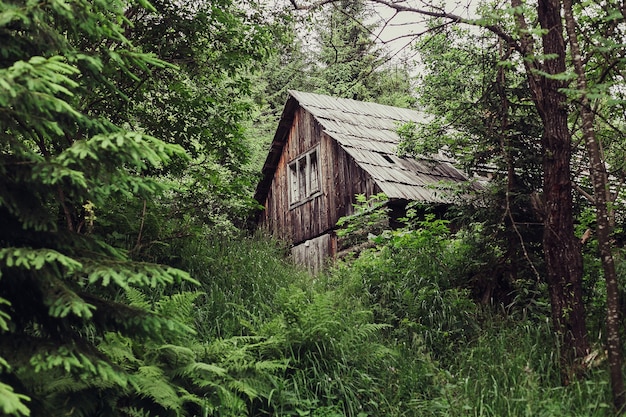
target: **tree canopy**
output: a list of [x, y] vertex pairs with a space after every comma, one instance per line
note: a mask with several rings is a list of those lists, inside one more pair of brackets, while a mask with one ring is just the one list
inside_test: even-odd
[[[248, 153], [241, 127], [249, 107], [246, 103], [247, 77], [253, 65], [264, 56], [264, 34], [252, 16], [228, 2], [213, 4], [201, 2], [183, 8], [172, 2], [52, 2], [0, 2], [0, 133], [2, 140], [0, 159], [0, 264], [2, 413], [10, 415], [54, 415], [60, 413], [130, 415], [141, 409], [178, 415], [186, 406], [200, 410], [206, 401], [176, 384], [165, 363], [150, 355], [167, 345], [180, 350], [195, 334], [184, 315], [166, 314], [167, 300], [156, 305], [142, 300], [146, 292], [163, 291], [175, 284], [198, 285], [188, 273], [172, 266], [169, 257], [148, 255], [147, 249], [170, 234], [184, 233], [183, 220], [166, 230], [151, 230], [149, 219], [173, 212], [203, 220], [216, 219], [226, 203], [219, 199], [220, 192], [235, 195], [242, 187]], [[182, 293], [169, 304], [189, 305], [197, 295]], [[197, 196], [208, 194], [198, 207]], [[182, 373], [191, 378], [191, 369]]]

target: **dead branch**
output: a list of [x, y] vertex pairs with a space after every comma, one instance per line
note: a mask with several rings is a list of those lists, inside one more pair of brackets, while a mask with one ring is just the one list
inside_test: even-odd
[[579, 193], [586, 199], [591, 203], [594, 204], [595, 202], [595, 200], [593, 196], [580, 187], [577, 183], [573, 182], [572, 182], [574, 189]]
[[[490, 31], [505, 41], [508, 46], [526, 57], [527, 51], [523, 45], [506, 32], [502, 27], [492, 24], [487, 24], [479, 19], [470, 19], [448, 12], [443, 9], [430, 5], [433, 10], [409, 6], [389, 0], [369, 0], [373, 3], [385, 6], [393, 10], [397, 13], [404, 12], [413, 13], [433, 18], [445, 19], [451, 24], [464, 24], [483, 28]], [[326, 5], [334, 3], [339, 0], [320, 0], [305, 4], [297, 2], [299, 0], [290, 0], [295, 10], [313, 10], [318, 9]]]

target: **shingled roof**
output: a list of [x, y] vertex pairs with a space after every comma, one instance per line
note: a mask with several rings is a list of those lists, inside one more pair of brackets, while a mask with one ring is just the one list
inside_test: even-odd
[[425, 122], [425, 116], [415, 110], [297, 91], [289, 91], [289, 96], [262, 172], [263, 178], [256, 189], [255, 200], [262, 202], [266, 197], [293, 119], [295, 110], [299, 105], [312, 114], [329, 136], [336, 140], [355, 162], [373, 178], [388, 198], [435, 203], [451, 203], [451, 197], [443, 183], [466, 183], [469, 179], [452, 164], [453, 161], [441, 155], [422, 156], [415, 158], [397, 156], [397, 147], [400, 141], [397, 131], [402, 124]]

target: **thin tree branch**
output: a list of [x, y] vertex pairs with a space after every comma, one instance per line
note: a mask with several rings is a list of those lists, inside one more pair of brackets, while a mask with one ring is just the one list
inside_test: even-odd
[[591, 203], [595, 205], [595, 198], [576, 183], [572, 182], [574, 189], [580, 194], [587, 200]]
[[[387, 7], [396, 11], [396, 14], [402, 12], [408, 12], [430, 17], [444, 19], [449, 21], [449, 23], [459, 23], [477, 27], [485, 28], [495, 34], [506, 42], [508, 46], [514, 49], [524, 56], [524, 51], [519, 42], [510, 35], [504, 31], [502, 27], [492, 24], [486, 24], [476, 19], [471, 19], [447, 12], [442, 9], [435, 11], [408, 6], [388, 0], [370, 0], [373, 2]], [[326, 5], [334, 3], [339, 0], [322, 0], [303, 5], [296, 0], [290, 0], [295, 10], [312, 10], [320, 8]]]
[[142, 234], [144, 227], [146, 215], [147, 207], [147, 201], [145, 198], [143, 201], [143, 206], [141, 219], [140, 226], [135, 246], [133, 249], [133, 253], [134, 252], [138, 251], [141, 246]]
[[66, 222], [67, 227], [70, 232], [74, 232], [75, 230], [72, 217], [72, 214], [68, 206], [66, 205], [64, 192], [62, 187], [59, 184], [57, 187], [57, 193], [59, 198], [59, 202], [62, 208]]

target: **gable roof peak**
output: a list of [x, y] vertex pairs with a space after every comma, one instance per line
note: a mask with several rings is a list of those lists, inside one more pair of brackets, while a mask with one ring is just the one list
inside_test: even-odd
[[407, 123], [419, 124], [428, 121], [426, 115], [415, 110], [345, 98], [338, 98], [320, 94], [289, 90], [289, 95], [263, 169], [263, 177], [256, 190], [255, 199], [261, 203], [265, 200], [291, 127], [296, 109], [300, 106], [310, 113], [321, 126], [324, 132], [339, 144], [344, 151], [348, 153], [359, 167], [367, 172], [389, 198], [421, 201], [433, 203], [450, 203], [451, 195], [440, 187], [442, 182], [462, 183], [467, 181], [467, 177], [452, 165], [452, 161], [442, 155], [425, 155], [413, 158], [397, 156], [397, 148], [401, 139], [398, 133], [399, 127]]

